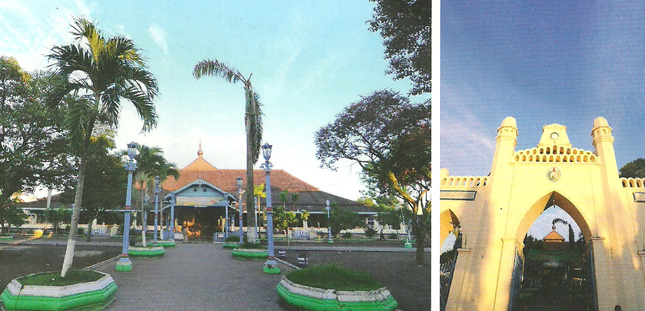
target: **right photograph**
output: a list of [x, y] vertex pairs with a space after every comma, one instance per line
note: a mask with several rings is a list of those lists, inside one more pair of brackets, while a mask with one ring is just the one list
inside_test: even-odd
[[441, 1], [440, 154], [441, 158], [440, 193], [441, 310], [531, 311], [544, 310], [645, 310], [645, 43], [645, 3], [639, 1], [607, 2], [568, 1], [544, 3], [537, 1]]

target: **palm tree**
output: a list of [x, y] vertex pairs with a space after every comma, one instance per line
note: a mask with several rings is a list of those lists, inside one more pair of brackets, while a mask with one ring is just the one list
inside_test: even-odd
[[95, 23], [89, 21], [84, 18], [74, 18], [72, 34], [77, 42], [72, 44], [53, 47], [47, 58], [56, 62], [52, 65], [60, 75], [68, 82], [60, 97], [70, 93], [80, 96], [84, 99], [70, 104], [70, 111], [65, 121], [71, 143], [75, 148], [80, 162], [78, 171], [76, 192], [68, 242], [61, 277], [65, 276], [72, 264], [79, 218], [85, 174], [87, 150], [95, 125], [103, 124], [117, 128], [122, 98], [132, 103], [143, 122], [143, 131], [147, 131], [156, 126], [157, 115], [152, 101], [158, 92], [157, 82], [153, 75], [147, 71], [144, 62], [132, 40], [122, 36], [117, 36], [106, 39], [96, 27]]
[[143, 228], [142, 233], [142, 237], [143, 247], [147, 246], [146, 240], [147, 218], [145, 217], [144, 204], [148, 195], [153, 193], [154, 181], [153, 182], [155, 176], [160, 176], [160, 180], [163, 181], [169, 176], [174, 176], [176, 179], [179, 178], [179, 173], [174, 163], [167, 162], [167, 161], [163, 156], [163, 150], [158, 147], [150, 147], [143, 145], [138, 145], [138, 153], [136, 158], [138, 165], [136, 179], [139, 184], [139, 188], [141, 193], [141, 208], [142, 224]]
[[[245, 116], [247, 160], [246, 175], [246, 197], [247, 207], [250, 207], [254, 199], [253, 164], [257, 162], [262, 138], [262, 114], [258, 94], [254, 92], [251, 82], [252, 73], [246, 78], [236, 69], [228, 65], [217, 60], [203, 60], [195, 66], [193, 74], [197, 79], [205, 75], [221, 77], [227, 81], [233, 83], [240, 81], [244, 84], [246, 103]], [[251, 209], [247, 209], [247, 218], [248, 227], [256, 227], [253, 213], [248, 212]], [[248, 238], [249, 242], [255, 242], [255, 231], [248, 230]]]

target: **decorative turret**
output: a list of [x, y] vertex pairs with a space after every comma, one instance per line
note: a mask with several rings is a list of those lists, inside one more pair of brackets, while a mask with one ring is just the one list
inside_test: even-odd
[[608, 184], [618, 184], [619, 182], [618, 171], [613, 144], [614, 140], [612, 134], [612, 130], [606, 119], [602, 117], [599, 117], [594, 120], [594, 125], [591, 134], [593, 138], [593, 144], [596, 150], [596, 154], [601, 158], [604, 165], [604, 171], [607, 177]]
[[512, 161], [515, 147], [517, 143], [517, 137], [518, 133], [517, 129], [516, 120], [512, 117], [508, 116], [503, 121], [497, 131], [496, 143], [496, 147], [491, 170], [491, 178], [495, 175], [496, 170], [505, 164], [507, 164]]

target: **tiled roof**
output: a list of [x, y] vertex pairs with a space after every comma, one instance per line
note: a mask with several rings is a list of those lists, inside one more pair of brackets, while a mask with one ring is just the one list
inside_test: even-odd
[[547, 236], [545, 236], [543, 240], [546, 241], [564, 241], [565, 239], [558, 233], [557, 233], [554, 228]]

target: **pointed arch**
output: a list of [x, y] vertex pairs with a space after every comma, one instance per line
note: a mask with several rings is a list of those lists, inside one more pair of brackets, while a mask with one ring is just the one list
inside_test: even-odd
[[592, 233], [588, 222], [580, 211], [579, 207], [574, 204], [570, 199], [556, 191], [553, 191], [546, 194], [536, 201], [528, 210], [521, 221], [519, 223], [516, 232], [516, 239], [522, 242], [529, 229], [535, 221], [542, 213], [547, 205], [548, 203], [553, 203], [561, 208], [570, 215], [579, 227], [586, 241], [590, 241], [592, 237]]
[[453, 229], [453, 226], [459, 226], [460, 224], [459, 220], [453, 211], [449, 209], [447, 209], [440, 214], [440, 245], [444, 245], [443, 244], [450, 233]]

